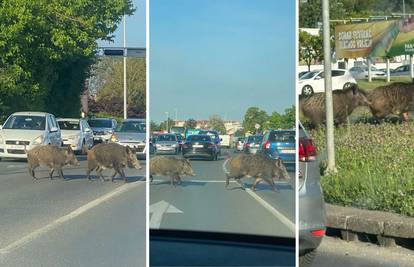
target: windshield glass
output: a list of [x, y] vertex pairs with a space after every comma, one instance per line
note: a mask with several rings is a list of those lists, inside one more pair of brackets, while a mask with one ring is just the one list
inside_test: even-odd
[[118, 132], [122, 132], [141, 133], [145, 133], [146, 131], [146, 126], [145, 122], [133, 121], [125, 121], [120, 124], [117, 127], [116, 131]]
[[269, 141], [272, 142], [286, 142], [295, 143], [295, 131], [291, 131], [287, 132], [271, 132], [269, 136]]
[[11, 116], [6, 122], [3, 127], [3, 129], [15, 129], [34, 130], [45, 130], [46, 121], [46, 117], [44, 116], [33, 116], [18, 115], [14, 116]]
[[174, 135], [161, 135], [159, 136], [157, 141], [176, 141], [176, 136]]
[[61, 130], [80, 130], [80, 125], [79, 121], [58, 121], [59, 126]]
[[188, 138], [188, 141], [193, 142], [211, 142], [211, 137], [207, 135], [193, 135]]
[[110, 120], [94, 119], [90, 119], [92, 120], [88, 120], [88, 124], [92, 127], [111, 128], [112, 128], [112, 121]]
[[307, 73], [300, 77], [300, 80], [309, 79], [313, 78], [315, 76], [319, 73], [320, 73], [319, 69], [318, 71], [312, 71]]

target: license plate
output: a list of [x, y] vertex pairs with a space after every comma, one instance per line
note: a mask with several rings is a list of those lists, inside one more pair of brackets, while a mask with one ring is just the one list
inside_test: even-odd
[[198, 148], [202, 148], [204, 146], [202, 145], [193, 145], [193, 147]]
[[290, 154], [296, 153], [295, 152], [295, 150], [281, 150], [281, 153]]
[[24, 148], [24, 146], [22, 145], [8, 145], [7, 148], [10, 149], [19, 149], [23, 150]]

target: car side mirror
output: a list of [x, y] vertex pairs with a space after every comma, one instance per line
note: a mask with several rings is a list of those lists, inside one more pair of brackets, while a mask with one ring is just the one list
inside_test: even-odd
[[223, 141], [222, 137], [221, 139], [220, 137], [220, 141]]
[[86, 132], [91, 132], [91, 129], [90, 128], [86, 128], [85, 131]]
[[316, 76], [315, 79], [316, 80], [320, 80], [322, 78], [320, 76]]
[[58, 130], [58, 128], [56, 127], [51, 127], [50, 131], [51, 133], [59, 131]]

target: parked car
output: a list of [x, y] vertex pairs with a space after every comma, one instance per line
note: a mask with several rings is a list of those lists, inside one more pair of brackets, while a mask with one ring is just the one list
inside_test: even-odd
[[244, 147], [245, 139], [245, 137], [241, 137], [237, 138], [237, 140], [235, 146], [236, 151], [239, 152], [243, 151]]
[[264, 134], [260, 149], [262, 151], [274, 159], [281, 158], [284, 164], [290, 167], [295, 166], [296, 140], [296, 134], [295, 130], [276, 130], [270, 129], [272, 130], [267, 130]]
[[251, 135], [246, 138], [246, 143], [245, 141], [243, 150], [245, 153], [252, 154], [256, 154], [260, 147], [263, 137], [262, 135]]
[[199, 132], [201, 133], [199, 134], [204, 134], [209, 135], [216, 146], [218, 151], [219, 156], [221, 153], [221, 142], [222, 140], [219, 135], [217, 131], [213, 130], [204, 130]]
[[[303, 75], [299, 80], [298, 85], [299, 83], [298, 90], [299, 90], [298, 94], [307, 95], [311, 95], [314, 93], [324, 92], [324, 70], [315, 70]], [[332, 69], [332, 90], [339, 89], [345, 89], [349, 87], [353, 84], [356, 84], [356, 81], [348, 70], [336, 69]]]
[[93, 118], [88, 120], [88, 124], [89, 124], [93, 131], [94, 139], [94, 143], [98, 143], [107, 142], [109, 141], [116, 128], [117, 124], [116, 120], [111, 118]]
[[110, 141], [117, 143], [124, 146], [128, 146], [135, 149], [137, 156], [141, 158], [145, 158], [146, 154], [146, 123], [145, 119], [126, 119], [118, 125], [111, 137]]
[[60, 147], [62, 145], [61, 132], [58, 123], [53, 115], [49, 113], [39, 112], [18, 112], [11, 114], [2, 126], [0, 130], [0, 158], [27, 158], [24, 148], [28, 150], [38, 145], [45, 144], [55, 145]]
[[310, 71], [301, 71], [303, 72], [299, 72], [298, 77], [300, 78], [304, 75], [308, 73]]
[[182, 146], [185, 141], [183, 137], [180, 133], [175, 133], [177, 137], [179, 148], [179, 152], [183, 151], [182, 150]]
[[61, 130], [63, 146], [70, 146], [75, 152], [80, 153], [82, 150], [83, 145], [85, 145], [89, 148], [93, 147], [94, 142], [92, 130], [85, 119], [60, 118], [57, 121]]
[[315, 256], [317, 249], [321, 242], [326, 230], [326, 214], [322, 188], [320, 182], [320, 177], [319, 160], [316, 154], [315, 144], [300, 122], [299, 123], [299, 203], [299, 255], [300, 267], [309, 266]]
[[[368, 66], [363, 66], [356, 66], [349, 69], [350, 72], [352, 76], [356, 79], [364, 79], [368, 78]], [[386, 76], [386, 72], [384, 72], [375, 68], [374, 66], [371, 66], [371, 77], [374, 78], [385, 78]]]
[[198, 135], [191, 135], [187, 138], [185, 143], [183, 145], [182, 153], [184, 158], [207, 158], [211, 160], [217, 160], [218, 158], [219, 151], [216, 143], [210, 135], [204, 134]]
[[156, 149], [156, 154], [178, 154], [179, 150], [179, 145], [177, 136], [178, 135], [169, 133], [167, 134], [160, 134], [157, 138], [155, 145]]
[[396, 68], [389, 74], [392, 76], [410, 76], [410, 66], [408, 63], [407, 65], [403, 65]]

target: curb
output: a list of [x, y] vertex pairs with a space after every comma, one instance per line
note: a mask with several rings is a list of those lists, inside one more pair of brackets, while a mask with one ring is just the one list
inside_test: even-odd
[[339, 206], [330, 204], [326, 204], [327, 220], [327, 227], [341, 230], [342, 238], [348, 241], [352, 241], [357, 239], [357, 234], [362, 233], [376, 235], [380, 246], [395, 246], [395, 238], [414, 239], [414, 218], [404, 216], [389, 212], [365, 210], [356, 208]]

